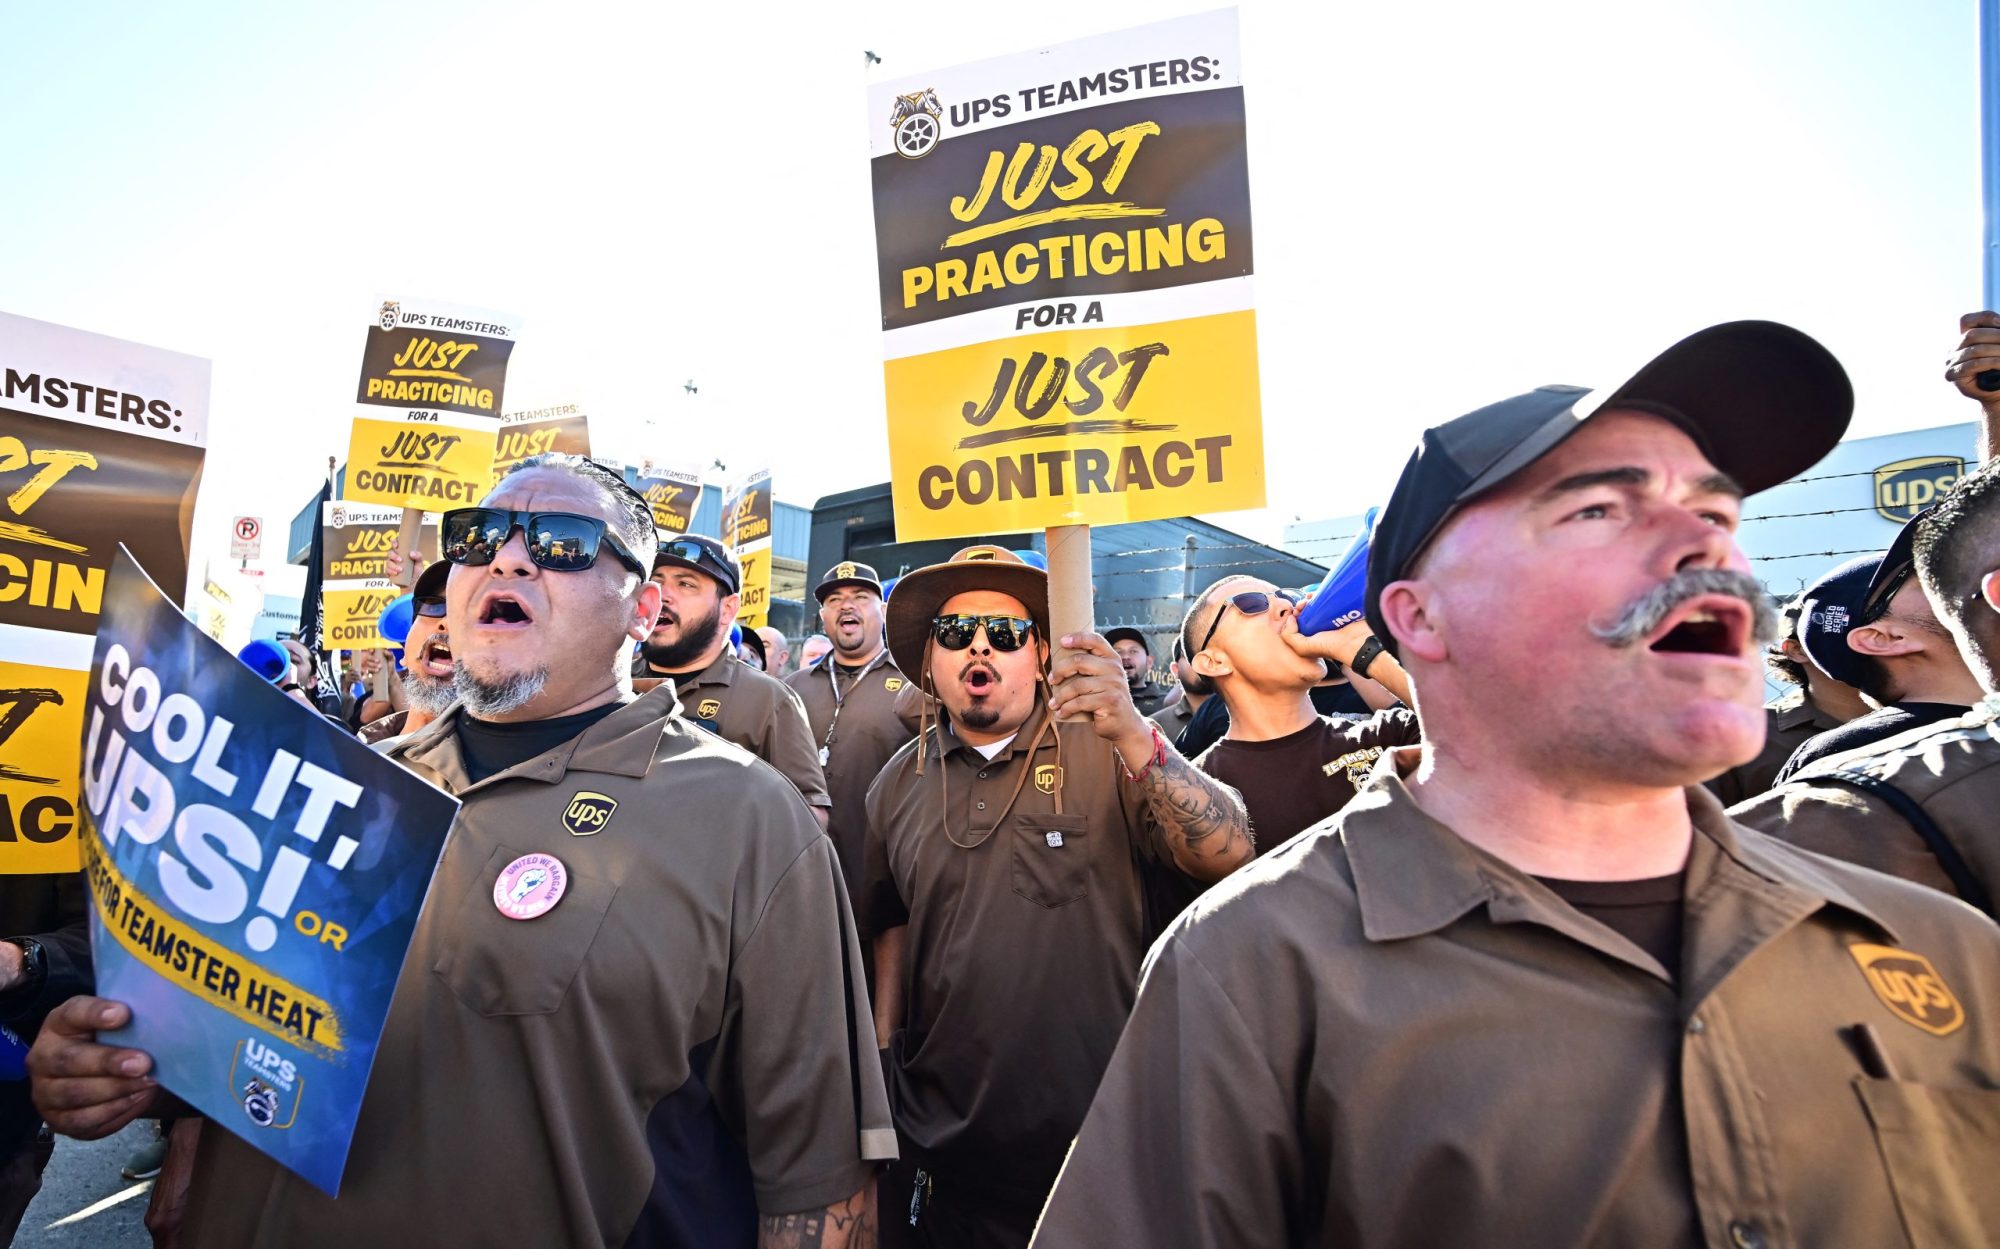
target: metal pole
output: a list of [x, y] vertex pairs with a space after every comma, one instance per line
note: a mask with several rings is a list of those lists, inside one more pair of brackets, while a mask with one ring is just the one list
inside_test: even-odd
[[1195, 594], [1194, 581], [1195, 570], [1194, 559], [1197, 547], [1197, 538], [1190, 534], [1185, 537], [1183, 560], [1183, 612], [1192, 602]]
[[1980, 98], [1983, 203], [1984, 207], [1983, 271], [1985, 308], [2000, 308], [2000, 0], [1979, 0]]

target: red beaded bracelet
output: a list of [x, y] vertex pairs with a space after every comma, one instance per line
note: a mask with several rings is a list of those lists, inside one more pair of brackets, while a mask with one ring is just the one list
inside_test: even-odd
[[1139, 772], [1134, 773], [1125, 765], [1122, 753], [1118, 756], [1120, 764], [1128, 779], [1134, 782], [1142, 781], [1154, 768], [1164, 764], [1168, 745], [1158, 726], [1148, 721], [1149, 730], [1155, 744], [1155, 749]]

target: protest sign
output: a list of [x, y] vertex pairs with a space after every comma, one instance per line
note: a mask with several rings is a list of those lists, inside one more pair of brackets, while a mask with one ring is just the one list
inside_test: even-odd
[[1253, 253], [1235, 11], [1222, 10], [880, 84], [869, 89], [869, 122], [894, 508], [900, 542], [1146, 519], [1261, 506], [1266, 499], [1251, 281]]
[[190, 525], [205, 452], [210, 366], [205, 360], [0, 312], [0, 873], [75, 871], [79, 865], [75, 799], [84, 684], [107, 575], [121, 540], [180, 602], [188, 574]]
[[770, 608], [773, 501], [770, 471], [760, 469], [725, 490], [722, 502], [722, 542], [737, 558], [743, 571], [737, 620], [749, 629], [766, 625]]
[[[329, 649], [358, 650], [397, 646], [397, 642], [380, 637], [377, 619], [384, 608], [404, 591], [389, 579], [388, 558], [399, 536], [400, 508], [339, 501], [322, 503], [322, 590], [324, 643]], [[438, 559], [437, 523], [425, 522], [419, 532], [417, 548], [424, 563]]]
[[436, 303], [384, 300], [368, 328], [350, 438], [346, 499], [434, 512], [478, 503], [490, 484], [503, 401], [505, 375], [518, 327], [512, 317]]
[[83, 700], [84, 865], [95, 913], [91, 939], [98, 994], [131, 1005], [131, 1024], [102, 1038], [150, 1052], [161, 1086], [330, 1195], [337, 1193], [355, 1121], [408, 946], [457, 803], [267, 683], [183, 618], [128, 556], [112, 567]]
[[587, 416], [579, 405], [567, 404], [506, 414], [501, 421], [493, 462], [492, 481], [495, 485], [511, 466], [533, 456], [548, 453], [564, 453], [587, 457], [592, 455]]
[[690, 529], [693, 515], [702, 494], [702, 474], [697, 470], [670, 466], [647, 461], [637, 468], [635, 487], [651, 506], [657, 533], [664, 537], [686, 533]]

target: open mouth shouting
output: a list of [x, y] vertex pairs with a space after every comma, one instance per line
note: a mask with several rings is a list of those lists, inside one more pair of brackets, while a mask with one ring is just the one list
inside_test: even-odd
[[976, 662], [969, 665], [961, 674], [961, 683], [968, 694], [976, 699], [996, 693], [1000, 680], [996, 671], [983, 662]]
[[1713, 656], [1742, 659], [1748, 656], [1753, 642], [1754, 613], [1750, 605], [1730, 595], [1711, 594], [1694, 597], [1681, 604], [1667, 616], [1646, 640], [1647, 648], [1656, 653]]
[[845, 636], [859, 634], [863, 627], [863, 623], [860, 613], [856, 610], [850, 608], [841, 610], [835, 619], [835, 630]]
[[488, 594], [480, 604], [475, 618], [477, 627], [481, 629], [512, 629], [525, 628], [533, 623], [533, 617], [526, 604], [512, 593], [502, 591]]
[[440, 680], [449, 680], [453, 676], [454, 668], [448, 637], [444, 631], [440, 630], [427, 639], [415, 657], [416, 668], [425, 675]]

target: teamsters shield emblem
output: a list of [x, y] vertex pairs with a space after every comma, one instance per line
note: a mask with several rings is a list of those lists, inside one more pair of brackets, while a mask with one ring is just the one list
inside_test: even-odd
[[599, 832], [606, 826], [617, 805], [616, 800], [606, 795], [589, 791], [579, 791], [571, 799], [562, 818], [563, 827], [574, 836], [587, 836]]
[[1924, 456], [1889, 463], [1874, 470], [1874, 509], [1884, 518], [1898, 524], [1908, 521], [1951, 489], [1963, 474], [1964, 462], [1956, 456]]
[[1861, 969], [1869, 985], [1883, 1005], [1901, 1020], [1934, 1035], [1945, 1036], [1961, 1028], [1965, 1021], [1964, 1008], [1926, 956], [1904, 949], [1863, 943], [1850, 946], [1848, 950]]

